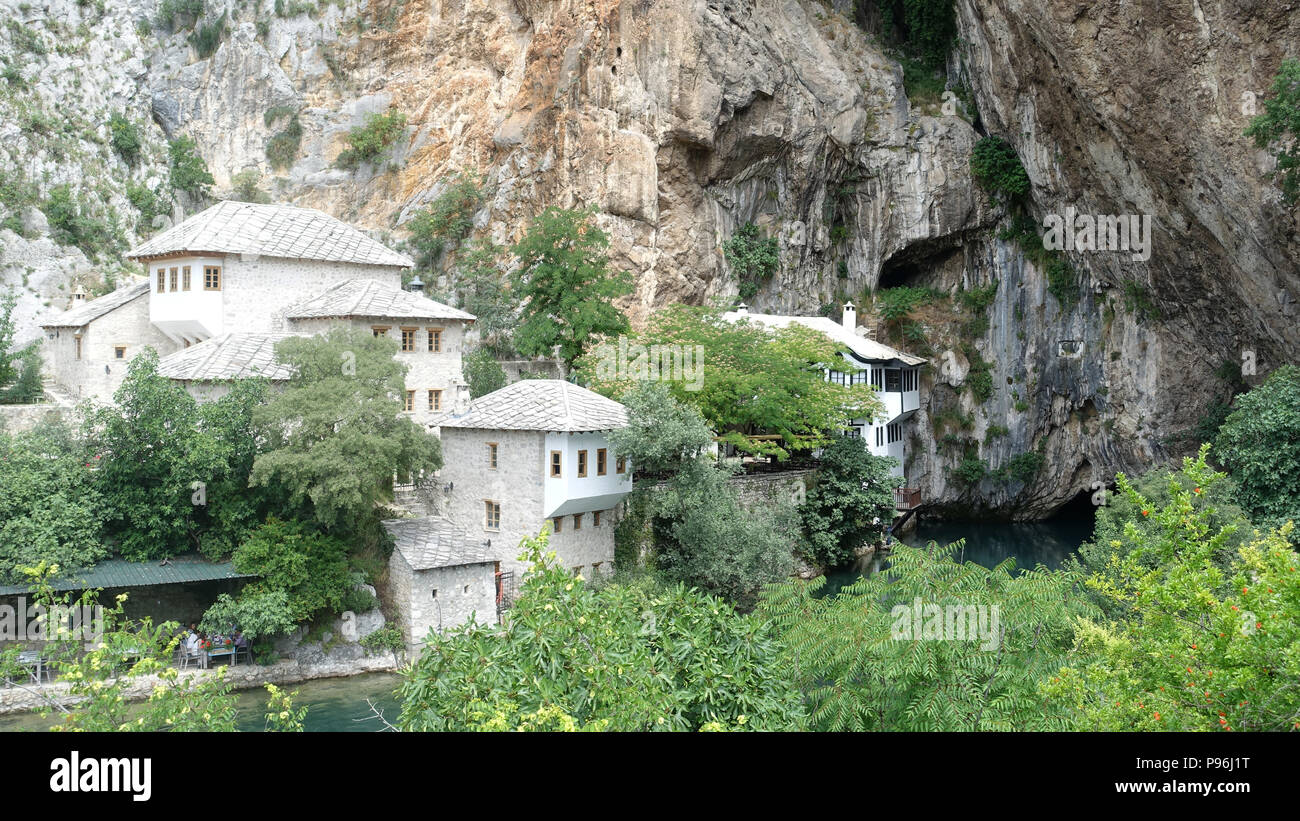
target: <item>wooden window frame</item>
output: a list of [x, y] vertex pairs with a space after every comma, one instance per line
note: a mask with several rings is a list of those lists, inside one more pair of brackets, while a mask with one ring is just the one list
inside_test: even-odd
[[74, 336], [74, 344], [75, 360], [80, 361], [82, 358], [82, 336]]
[[608, 458], [607, 448], [598, 448], [597, 453], [596, 465], [597, 469], [597, 476], [603, 476], [607, 475], [608, 462]]
[[[419, 328], [409, 327], [402, 327], [400, 330], [400, 352], [416, 352], [416, 335]], [[408, 333], [409, 335], [409, 346], [408, 343]]]
[[588, 451], [585, 449], [580, 449], [577, 453], [577, 478], [587, 478], [588, 461], [587, 456]]
[[602, 511], [593, 511], [593, 527], [599, 527], [601, 524]]
[[221, 266], [210, 266], [204, 265], [204, 291], [216, 291], [218, 292], [222, 290], [222, 270]]
[[166, 275], [166, 268], [157, 268], [157, 282], [156, 293], [165, 293]]
[[573, 514], [573, 527], [574, 531], [582, 530], [582, 520], [583, 516], [582, 512], [577, 514]]
[[495, 470], [498, 469], [498, 442], [488, 442], [486, 444], [488, 451], [487, 465], [489, 469]]
[[620, 475], [626, 472], [626, 462], [624, 456], [620, 455], [616, 457], [616, 474]]
[[177, 292], [179, 281], [179, 268], [174, 266], [169, 269], [168, 284], [169, 282], [169, 292]]
[[[126, 360], [126, 352], [129, 346], [123, 345], [114, 345], [114, 360]], [[121, 355], [118, 355], [119, 351]]]
[[563, 518], [558, 516], [552, 518], [552, 532], [555, 534], [559, 534], [562, 532]]
[[551, 450], [548, 472], [549, 478], [562, 478], [562, 451], [556, 450]]
[[485, 508], [484, 531], [500, 532], [501, 508], [500, 504], [492, 500], [484, 500]]
[[181, 270], [182, 291], [190, 291], [192, 282], [191, 270], [191, 266], [183, 266]]
[[433, 353], [442, 353], [442, 334], [444, 329], [440, 327], [434, 328], [427, 328], [428, 337], [427, 344], [427, 351]]
[[442, 389], [428, 389], [427, 394], [428, 410], [432, 412], [438, 412], [442, 410]]
[[405, 408], [405, 412], [414, 412], [415, 398], [415, 391], [411, 389], [406, 390]]
[[391, 326], [371, 326], [372, 334], [376, 338], [382, 335], [387, 336]]

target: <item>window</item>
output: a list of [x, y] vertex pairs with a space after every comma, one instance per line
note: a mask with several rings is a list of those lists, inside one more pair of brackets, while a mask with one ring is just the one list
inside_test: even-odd
[[828, 371], [828, 381], [835, 384], [844, 385], [849, 384], [848, 375], [840, 371]]
[[178, 290], [178, 276], [179, 272], [177, 267], [171, 267], [169, 274], [169, 289], [172, 293]]
[[573, 515], [573, 526], [575, 531], [580, 530], [582, 525], [583, 514], [579, 513]]
[[403, 352], [413, 352], [415, 349], [415, 340], [417, 329], [413, 328], [401, 328], [401, 345], [400, 350]]
[[499, 504], [492, 501], [485, 500], [485, 529], [495, 531], [500, 529], [501, 508]]
[[126, 346], [114, 346], [114, 358], [120, 360], [125, 359], [126, 350], [127, 350]]
[[[593, 527], [599, 527], [601, 524], [602, 511], [594, 511], [592, 515], [593, 515]], [[601, 563], [597, 562], [593, 567], [597, 567]]]
[[861, 429], [857, 427], [850, 427], [844, 434], [850, 437], [859, 438], [861, 437]]
[[579, 450], [577, 456], [577, 477], [582, 478], [587, 476], [587, 450]]
[[75, 349], [75, 358], [79, 361], [82, 357], [82, 338], [78, 336], [74, 337]]
[[210, 291], [220, 291], [222, 286], [221, 283], [221, 268], [218, 266], [204, 266], [204, 289]]
[[625, 472], [625, 457], [619, 455], [616, 460], [616, 473], [621, 474]]
[[442, 348], [442, 328], [428, 328], [428, 351], [436, 353], [441, 352]]
[[487, 464], [490, 469], [496, 469], [498, 466], [498, 444], [490, 441], [487, 445]]
[[882, 368], [871, 368], [871, 384], [878, 390], [883, 389], [884, 372]]
[[157, 293], [165, 293], [165, 281], [166, 273], [164, 268], [159, 268], [157, 271]]
[[887, 439], [889, 443], [901, 441], [901, 423], [894, 423], [887, 426]]
[[415, 401], [415, 390], [406, 390], [405, 411], [413, 413]]
[[877, 447], [882, 447], [884, 444], [884, 429], [877, 427], [875, 430], [875, 443]]
[[553, 532], [557, 534], [562, 531], [562, 526], [563, 522], [562, 517], [556, 517], [552, 519], [553, 525]]
[[430, 389], [427, 396], [428, 410], [433, 411], [440, 411], [441, 409], [442, 390], [438, 389]]
[[191, 266], [184, 266], [182, 269], [182, 291], [191, 291]]
[[901, 391], [901, 369], [891, 368], [885, 370], [885, 390], [888, 392], [897, 392]]
[[377, 337], [387, 335], [389, 330], [389, 326], [372, 326], [372, 336]]
[[550, 478], [557, 478], [561, 477], [561, 466], [562, 464], [560, 451], [551, 451], [550, 456]]

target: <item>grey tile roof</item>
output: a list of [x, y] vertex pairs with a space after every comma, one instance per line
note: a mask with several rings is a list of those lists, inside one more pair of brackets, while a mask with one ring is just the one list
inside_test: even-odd
[[179, 381], [218, 381], [257, 376], [279, 381], [287, 380], [294, 374], [291, 368], [275, 361], [274, 343], [294, 335], [282, 333], [226, 333], [171, 354], [160, 360], [158, 370], [160, 375]]
[[394, 539], [396, 548], [414, 570], [422, 570], [495, 561], [497, 557], [479, 540], [473, 539], [447, 519], [431, 516], [407, 519], [384, 520], [382, 524]]
[[143, 259], [177, 252], [248, 253], [271, 257], [355, 263], [409, 268], [415, 265], [410, 258], [391, 250], [353, 227], [317, 210], [291, 206], [222, 201], [127, 252], [128, 258]]
[[[106, 559], [89, 568], [60, 574], [51, 584], [55, 591], [151, 586], [249, 577], [235, 571], [231, 562], [212, 562], [197, 554], [184, 554], [169, 559], [165, 565], [156, 560], [133, 562], [119, 558]], [[28, 592], [29, 584], [0, 585], [0, 595], [10, 595]]]
[[366, 317], [404, 319], [441, 319], [471, 321], [475, 319], [473, 315], [427, 298], [371, 279], [350, 279], [338, 283], [319, 295], [295, 304], [286, 309], [285, 316], [291, 319], [346, 317]]
[[104, 296], [86, 302], [69, 310], [63, 312], [42, 323], [42, 327], [51, 328], [81, 327], [113, 310], [147, 294], [149, 290], [148, 280], [120, 288]]
[[749, 321], [770, 327], [787, 327], [792, 324], [798, 324], [820, 332], [851, 350], [864, 360], [876, 362], [888, 362], [896, 360], [912, 366], [924, 364], [927, 360], [906, 353], [874, 340], [859, 336], [831, 318], [818, 316], [814, 317], [762, 314], [732, 311], [723, 314], [723, 319], [732, 322]]
[[562, 380], [527, 379], [516, 382], [473, 401], [467, 413], [441, 422], [441, 427], [505, 430], [526, 430], [572, 432], [608, 430], [627, 427], [627, 409], [619, 403], [584, 388]]

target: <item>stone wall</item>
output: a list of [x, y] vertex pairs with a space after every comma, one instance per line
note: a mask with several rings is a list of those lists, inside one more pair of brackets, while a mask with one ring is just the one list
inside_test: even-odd
[[22, 431], [30, 430], [44, 420], [57, 418], [63, 416], [66, 408], [52, 403], [42, 403], [38, 404], [12, 405], [0, 405], [0, 427], [12, 433]]
[[479, 624], [497, 622], [496, 603], [495, 563], [479, 563], [414, 571], [400, 551], [394, 551], [389, 564], [388, 592], [398, 613], [398, 620], [408, 646], [416, 650], [431, 630], [443, 631], [464, 624], [473, 616]]
[[[521, 574], [527, 566], [516, 560], [519, 545], [524, 536], [535, 535], [543, 525], [544, 433], [531, 431], [490, 431], [444, 427], [441, 431], [444, 461], [439, 477], [443, 483], [451, 483], [454, 489], [446, 495], [448, 518], [466, 531], [471, 538], [491, 539], [493, 556], [502, 561], [502, 568]], [[500, 528], [493, 531], [486, 528], [485, 501], [494, 501], [501, 506]], [[487, 442], [496, 442], [498, 446], [498, 469], [487, 468]]]
[[806, 497], [807, 492], [817, 471], [811, 468], [771, 473], [761, 473], [735, 476], [730, 479], [730, 483], [738, 492], [741, 504], [747, 507], [752, 507], [756, 505], [769, 506], [773, 503], [801, 504]]
[[318, 295], [339, 282], [351, 279], [372, 279], [396, 288], [401, 286], [401, 268], [311, 260], [293, 260], [265, 257], [227, 255], [222, 288], [224, 293], [223, 308], [224, 332], [289, 332], [283, 312], [288, 306]]

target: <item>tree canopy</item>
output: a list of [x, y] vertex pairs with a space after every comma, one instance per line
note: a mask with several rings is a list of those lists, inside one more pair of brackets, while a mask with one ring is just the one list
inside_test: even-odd
[[895, 459], [875, 456], [860, 437], [842, 436], [835, 439], [823, 450], [816, 479], [800, 509], [804, 530], [815, 561], [824, 566], [837, 566], [853, 559], [859, 549], [876, 540], [893, 519], [895, 506], [892, 490], [902, 481], [890, 475]]
[[1300, 59], [1292, 58], [1283, 61], [1270, 89], [1271, 96], [1264, 101], [1265, 112], [1253, 118], [1244, 135], [1252, 137], [1259, 148], [1274, 146], [1274, 154], [1277, 164], [1274, 175], [1280, 184], [1284, 203], [1291, 205], [1300, 202]]
[[1221, 427], [1213, 451], [1222, 465], [1229, 471], [1240, 487], [1240, 504], [1257, 524], [1273, 528], [1288, 520], [1300, 520], [1300, 367], [1288, 365], [1276, 369], [1264, 383], [1235, 399], [1234, 408]]

